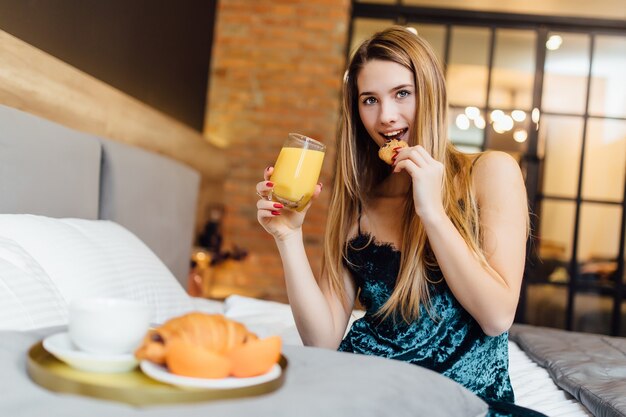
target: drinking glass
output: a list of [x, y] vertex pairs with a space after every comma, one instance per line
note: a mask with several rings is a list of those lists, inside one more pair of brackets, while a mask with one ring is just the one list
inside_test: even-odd
[[271, 199], [281, 203], [287, 207], [300, 211], [307, 205], [312, 196], [319, 177], [326, 149], [325, 145], [309, 137], [295, 133], [289, 133], [288, 137], [283, 145], [276, 162], [270, 181], [274, 183]]

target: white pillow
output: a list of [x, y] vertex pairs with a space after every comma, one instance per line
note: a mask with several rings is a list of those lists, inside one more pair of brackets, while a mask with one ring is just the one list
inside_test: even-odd
[[0, 236], [15, 241], [27, 251], [50, 277], [67, 303], [73, 299], [93, 296], [129, 298], [143, 301], [153, 306], [153, 323], [161, 323], [170, 318], [194, 309], [189, 297], [172, 274], [153, 252], [138, 238], [125, 228], [111, 221], [75, 219], [58, 219], [26, 214], [2, 214], [0, 218]]
[[223, 314], [224, 312], [223, 308], [224, 302], [215, 300], [202, 298], [198, 297], [190, 297], [194, 311], [203, 312], [209, 314]]
[[28, 330], [67, 324], [67, 306], [63, 298], [50, 278], [33, 258], [27, 254], [21, 246], [12, 240], [0, 237], [0, 330]]
[[262, 338], [273, 335], [280, 335], [284, 343], [290, 345], [301, 345], [303, 344], [296, 328], [295, 323], [290, 306], [279, 302], [267, 301], [236, 295], [233, 295], [226, 298], [224, 302], [224, 313], [228, 318], [243, 323], [251, 331], [255, 333]]
[[[282, 303], [251, 298], [242, 296], [232, 295], [227, 298], [224, 302], [224, 314], [231, 319], [242, 323], [261, 338], [273, 335], [280, 335], [284, 343], [290, 345], [303, 345], [302, 341], [297, 330], [290, 305]], [[366, 312], [359, 310], [353, 310], [346, 329], [347, 334], [353, 322], [359, 318], [363, 317]]]

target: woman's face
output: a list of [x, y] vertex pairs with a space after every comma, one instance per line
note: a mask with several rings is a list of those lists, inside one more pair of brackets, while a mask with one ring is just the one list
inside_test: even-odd
[[373, 60], [366, 63], [357, 75], [357, 81], [360, 118], [365, 128], [373, 140], [380, 146], [390, 139], [398, 139], [408, 142], [415, 117], [416, 107], [415, 87], [412, 72], [403, 66], [391, 61]]

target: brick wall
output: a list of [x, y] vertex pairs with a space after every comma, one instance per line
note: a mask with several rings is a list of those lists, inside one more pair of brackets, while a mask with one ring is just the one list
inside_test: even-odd
[[225, 185], [226, 194], [222, 201], [227, 206], [223, 225], [226, 246], [236, 245], [248, 250], [250, 255], [243, 265], [244, 271], [236, 285], [262, 291], [266, 297], [286, 302], [282, 266], [273, 240], [256, 221], [256, 205], [255, 184], [261, 180], [264, 168], [275, 161], [281, 146], [289, 132], [298, 132], [320, 140], [328, 145], [321, 180], [327, 186], [308, 213], [304, 229], [307, 251], [315, 273], [319, 268], [334, 153], [334, 139], [340, 103], [340, 87], [345, 66], [350, 0], [219, 0], [217, 13], [205, 128], [205, 134], [217, 136], [228, 144], [227, 153], [231, 166]]

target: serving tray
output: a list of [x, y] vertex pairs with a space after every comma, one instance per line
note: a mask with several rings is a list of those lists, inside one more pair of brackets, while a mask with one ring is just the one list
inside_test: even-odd
[[256, 385], [247, 387], [223, 389], [205, 389], [181, 388], [154, 380], [147, 376], [138, 368], [129, 372], [112, 374], [97, 373], [87, 372], [75, 369], [57, 359], [43, 348], [42, 341], [36, 343], [29, 349], [27, 357], [27, 371], [31, 379], [39, 385], [51, 391], [74, 394], [101, 399], [115, 401], [137, 406], [201, 402], [249, 397], [270, 393], [278, 389], [283, 385], [288, 364], [287, 360], [282, 354], [279, 361], [282, 372], [278, 378]]

